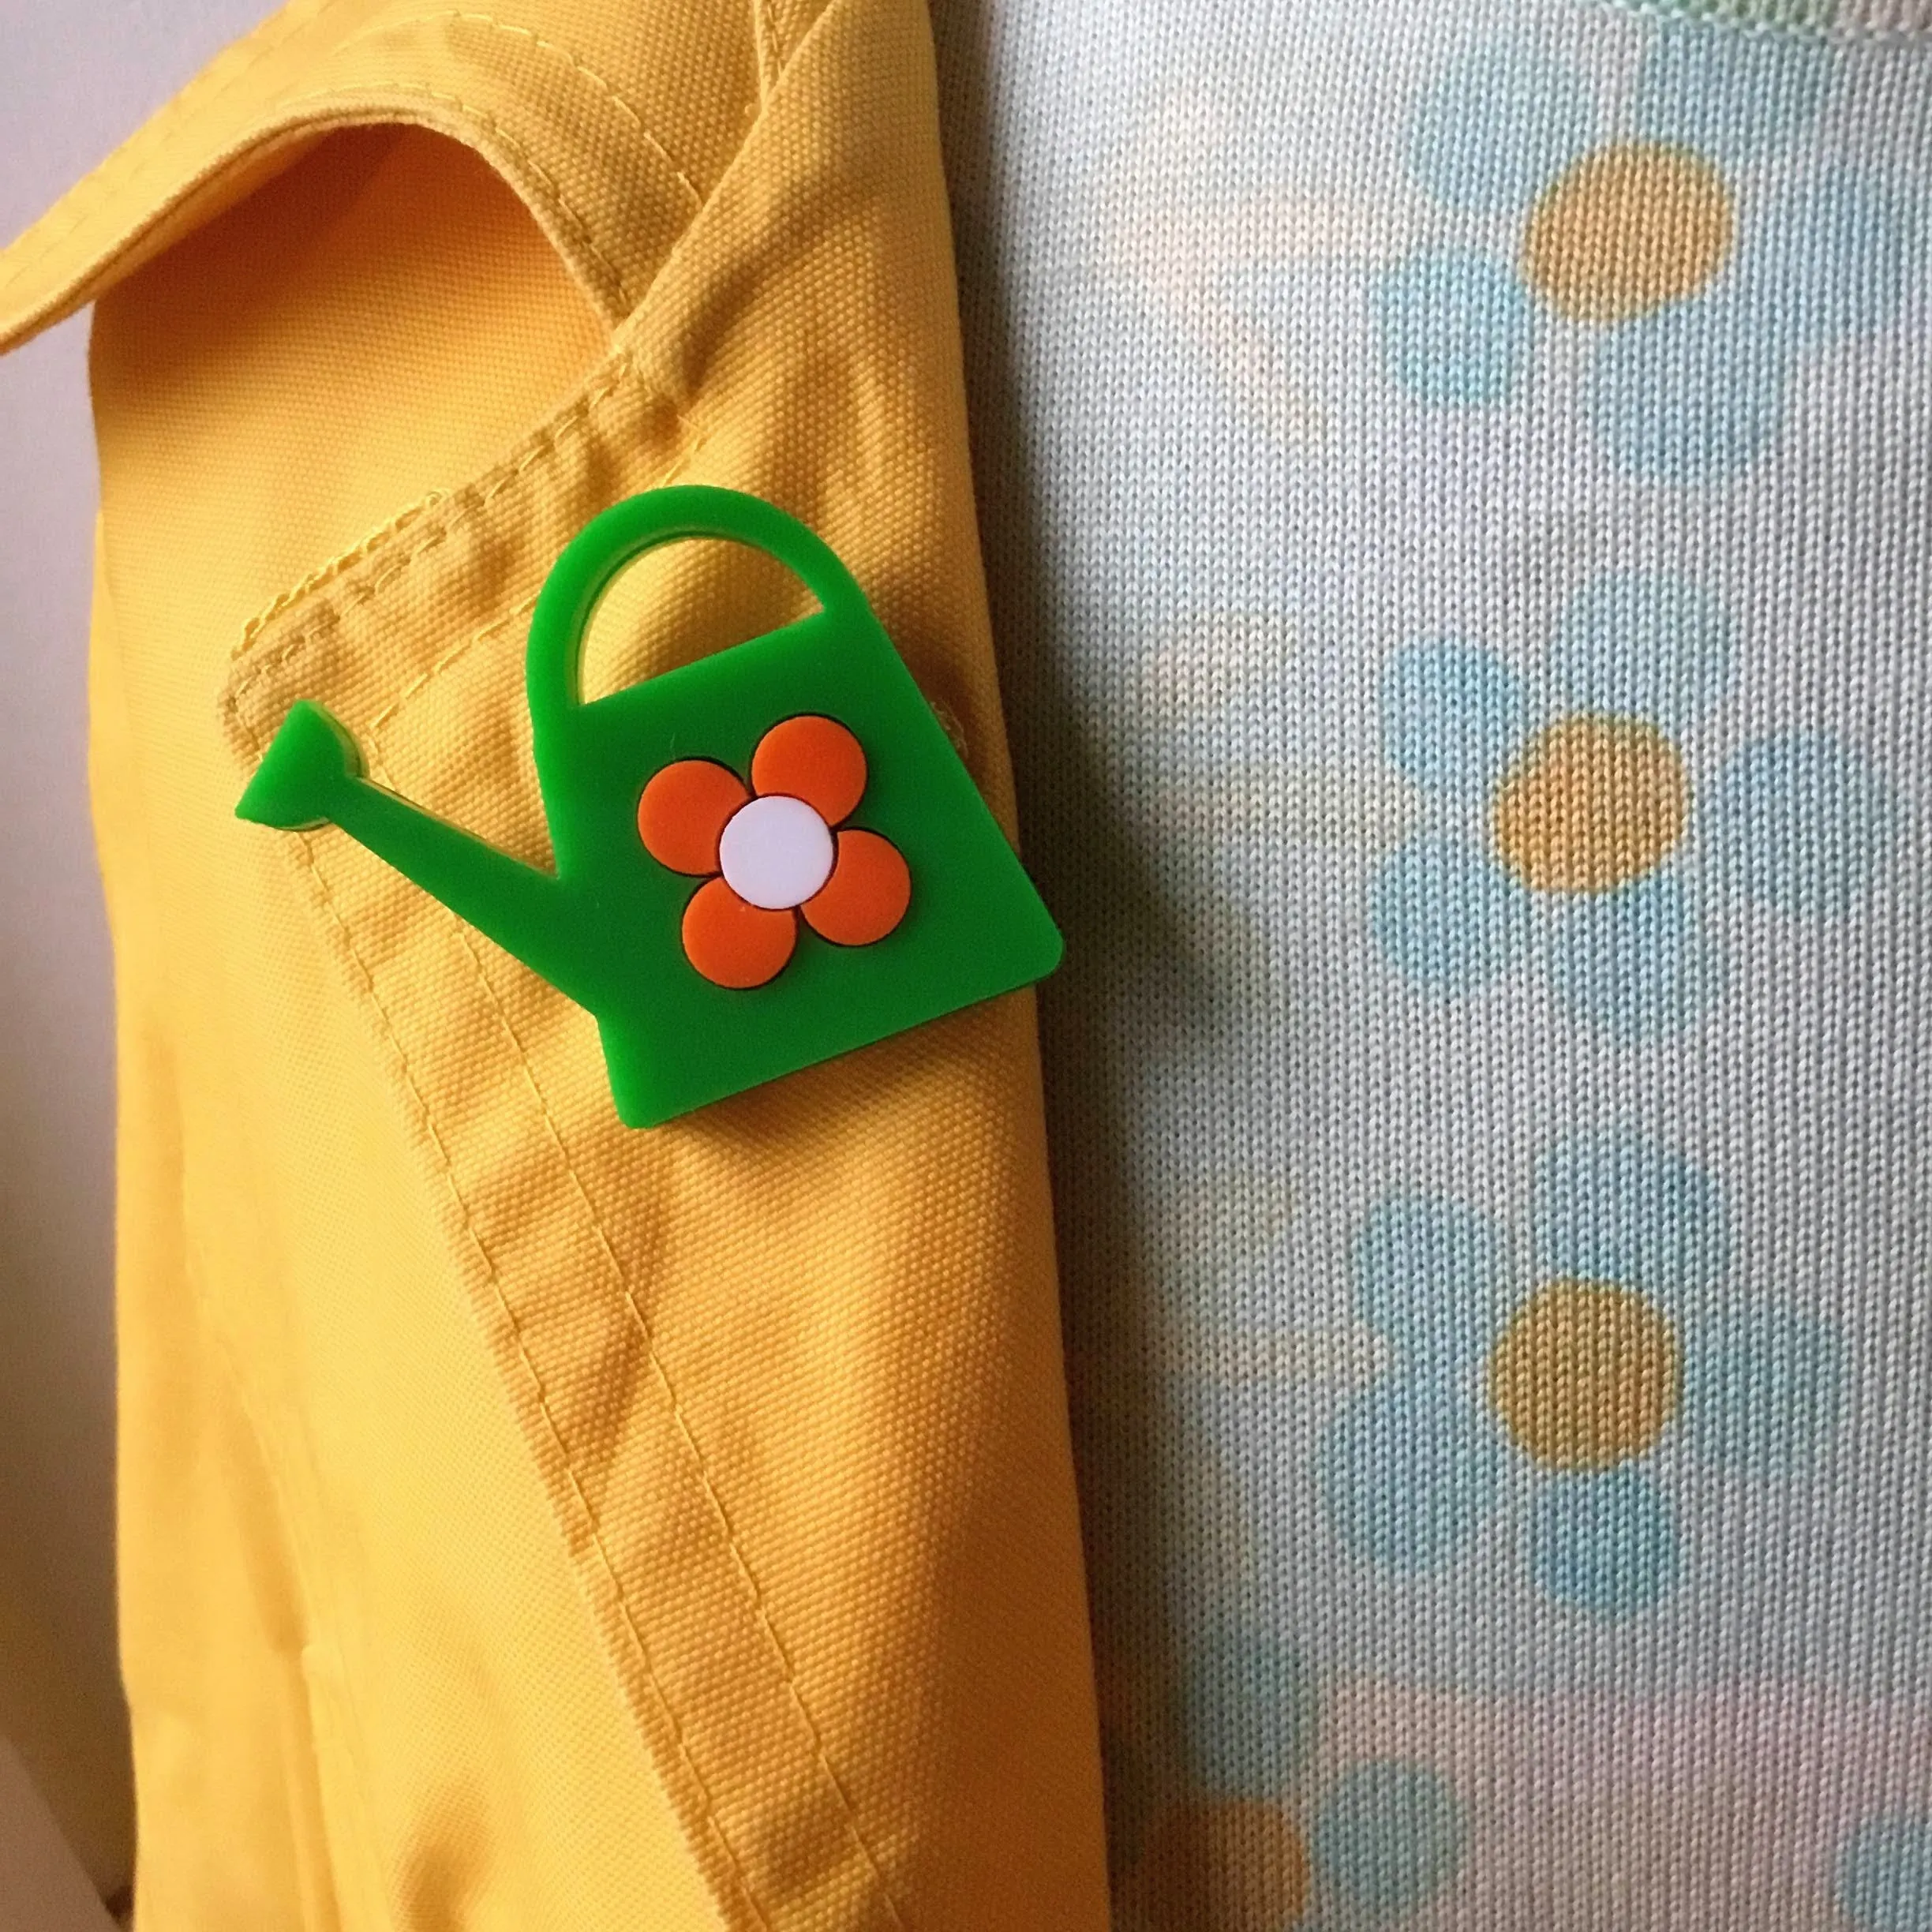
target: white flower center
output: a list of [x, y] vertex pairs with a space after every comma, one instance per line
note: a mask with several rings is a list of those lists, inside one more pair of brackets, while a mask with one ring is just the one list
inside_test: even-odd
[[829, 877], [836, 856], [833, 835], [819, 814], [803, 801], [785, 795], [758, 797], [741, 807], [727, 823], [720, 841], [720, 867], [725, 881], [739, 897], [754, 906], [776, 910], [794, 908], [814, 896]]

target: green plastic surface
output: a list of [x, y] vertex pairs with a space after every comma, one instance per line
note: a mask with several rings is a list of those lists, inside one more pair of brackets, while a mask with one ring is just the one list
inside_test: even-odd
[[[527, 866], [367, 780], [353, 738], [323, 707], [305, 702], [294, 706], [236, 808], [240, 818], [286, 830], [336, 825], [597, 1017], [618, 1114], [628, 1126], [646, 1127], [1044, 977], [1059, 963], [1061, 937], [961, 761], [861, 592], [829, 546], [776, 507], [738, 492], [685, 485], [635, 496], [595, 518], [559, 557], [539, 597], [530, 627], [526, 672], [537, 763], [555, 857], [555, 873]], [[680, 921], [698, 881], [665, 870], [642, 847], [636, 816], [644, 786], [661, 768], [684, 757], [711, 758], [747, 777], [753, 748], [771, 724], [804, 713], [833, 717], [857, 736], [868, 762], [866, 792], [848, 823], [889, 837], [908, 863], [912, 896], [900, 924], [875, 944], [845, 948], [801, 929], [794, 957], [768, 985], [740, 991], [712, 984], [684, 957]], [[595, 607], [620, 571], [650, 549], [698, 537], [730, 539], [769, 552], [815, 593], [822, 608], [792, 624], [592, 702], [581, 700], [583, 635]]]

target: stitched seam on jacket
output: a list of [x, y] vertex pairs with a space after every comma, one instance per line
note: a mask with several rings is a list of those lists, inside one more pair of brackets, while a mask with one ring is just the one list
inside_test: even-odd
[[[676, 1712], [661, 1684], [624, 1583], [604, 1543], [602, 1524], [581, 1482], [543, 1395], [541, 1381], [523, 1347], [518, 1329], [519, 1354], [534, 1380], [547, 1426], [564, 1462], [572, 1492], [584, 1515], [603, 1570], [618, 1598], [623, 1621], [680, 1754], [702, 1796], [707, 1825], [730, 1863], [746, 1901], [762, 1927], [772, 1923], [721, 1821], [717, 1799], [698, 1769]], [[545, 1121], [546, 1128], [607, 1256], [616, 1263], [602, 1222], [590, 1202], [522, 1040], [485, 973], [482, 958], [466, 927], [452, 921], [488, 1002], [518, 1055], [523, 1076]], [[706, 1466], [647, 1325], [638, 1320], [653, 1373], [672, 1407], [680, 1436], [702, 1472]], [[493, 1260], [485, 1255], [496, 1299], [508, 1313]], [[620, 1268], [618, 1278], [635, 1317], [638, 1309]], [[706, 1474], [703, 1487], [715, 1504], [719, 1500]], [[736, 1554], [736, 1537], [727, 1518], [724, 1524]]]
[[596, 71], [575, 51], [522, 25], [505, 22], [492, 14], [451, 9], [431, 14], [407, 16], [383, 24], [395, 28], [424, 23], [452, 22], [482, 27], [504, 36], [522, 40], [535, 48], [553, 54], [605, 99], [629, 122], [638, 135], [661, 159], [691, 197], [695, 211], [702, 206], [703, 197], [685, 167], [678, 162], [667, 145], [647, 126], [638, 109], [620, 90]]
[[[624, 351], [598, 384], [537, 433], [519, 455], [483, 478], [443, 498], [449, 514], [412, 549], [361, 581], [350, 585], [291, 635], [245, 668], [222, 701], [230, 713], [259, 682], [307, 646], [320, 632], [339, 623], [343, 612], [375, 597], [485, 510], [526, 472], [560, 447], [586, 433], [591, 419], [635, 374], [642, 348], [639, 343]], [[369, 558], [376, 549], [417, 520], [425, 506], [420, 504], [316, 574], [324, 582]], [[240, 663], [269, 615], [289, 606], [284, 597], [247, 628], [234, 660]]]
[[310, 573], [295, 585], [279, 593], [270, 604], [246, 622], [239, 640], [230, 650], [231, 661], [244, 655], [256, 635], [283, 612], [348, 570], [444, 500], [448, 492], [434, 489], [403, 511]]
[[[366, 960], [316, 857], [313, 836], [298, 833], [305, 865], [321, 894], [324, 904], [360, 975], [435, 1152], [438, 1170], [457, 1208], [462, 1229], [481, 1260], [493, 1298], [513, 1338], [518, 1359], [528, 1377], [545, 1424], [588, 1527], [597, 1559], [614, 1592], [626, 1627], [681, 1758], [703, 1799], [705, 1818], [738, 1881], [746, 1902], [762, 1926], [771, 1925], [719, 1820], [716, 1799], [692, 1757], [676, 1712], [664, 1693], [622, 1579], [604, 1543], [601, 1526], [578, 1479], [571, 1454], [556, 1419], [544, 1380], [526, 1346], [521, 1326], [505, 1293], [496, 1260], [480, 1233], [430, 1107]], [[243, 724], [258, 760], [264, 748], [261, 737], [253, 724]]]
[[[745, 1555], [736, 1526], [712, 1477], [678, 1392], [659, 1352], [653, 1325], [638, 1301], [635, 1280], [617, 1252], [605, 1221], [591, 1196], [520, 1035], [488, 975], [481, 954], [462, 922], [452, 922], [480, 987], [517, 1056], [523, 1076], [641, 1339], [651, 1369], [669, 1404], [673, 1417], [756, 1612], [758, 1624], [781, 1667], [788, 1698], [811, 1739], [819, 1767], [840, 1801], [849, 1833], [871, 1870], [896, 1925], [905, 1923], [874, 1852], [858, 1824], [856, 1806], [833, 1763], [826, 1739], [797, 1684], [796, 1662], [777, 1629], [762, 1587]], [[427, 685], [474, 646], [535, 607], [532, 597], [513, 612], [474, 632], [415, 680], [367, 726], [375, 769], [391, 777], [376, 732]], [[684, 470], [702, 444], [693, 445], [661, 480], [666, 483]], [[589, 1500], [573, 1477], [572, 1488], [596, 1527]], [[640, 1644], [640, 1653], [649, 1670], [648, 1654]]]
[[466, 655], [475, 646], [534, 613], [537, 598], [534, 595], [522, 601], [512, 610], [468, 635], [417, 675], [371, 719], [366, 728], [373, 747], [380, 750], [380, 735], [384, 728], [395, 717], [405, 705]]
[[[376, 758], [381, 758], [380, 733], [409, 702], [479, 644], [532, 614], [539, 599], [534, 594], [472, 632], [417, 674], [370, 719], [365, 728]], [[689, 438], [654, 487], [663, 487], [685, 472], [707, 443], [709, 431], [701, 430]]]
[[769, 99], [781, 78], [784, 67], [781, 38], [773, 12], [772, 0], [751, 0], [751, 17], [762, 100]]
[[559, 182], [533, 155], [522, 140], [488, 111], [474, 106], [464, 98], [417, 83], [382, 80], [341, 89], [325, 89], [291, 97], [283, 104], [290, 108], [328, 102], [345, 113], [353, 113], [358, 100], [392, 96], [422, 99], [453, 108], [508, 150], [534, 179], [533, 191], [574, 230], [627, 310], [637, 304], [625, 275], [598, 245], [587, 221], [569, 199]]

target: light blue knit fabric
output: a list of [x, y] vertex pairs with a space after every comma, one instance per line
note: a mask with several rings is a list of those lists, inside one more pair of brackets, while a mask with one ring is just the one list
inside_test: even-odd
[[986, 539], [1032, 863], [1070, 938], [1043, 1027], [1122, 1932], [1417, 1926], [1475, 1932], [1932, 1932], [1932, 19], [1916, 0], [1720, 0], [1646, 9], [1578, 0], [1185, 0], [1126, 10], [1078, 0], [944, 0], [938, 10]]

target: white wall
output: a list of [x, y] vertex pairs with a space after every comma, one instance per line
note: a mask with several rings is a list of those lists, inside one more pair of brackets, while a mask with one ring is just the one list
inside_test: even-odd
[[[110, 968], [86, 808], [84, 700], [90, 541], [95, 487], [86, 398], [84, 316], [0, 363], [0, 1734], [12, 1735], [97, 1881], [109, 1890], [124, 1876], [129, 1817], [114, 1650], [112, 1590], [111, 1029]], [[214, 52], [269, 10], [264, 0], [0, 0], [0, 237], [10, 238], [163, 101]]]

